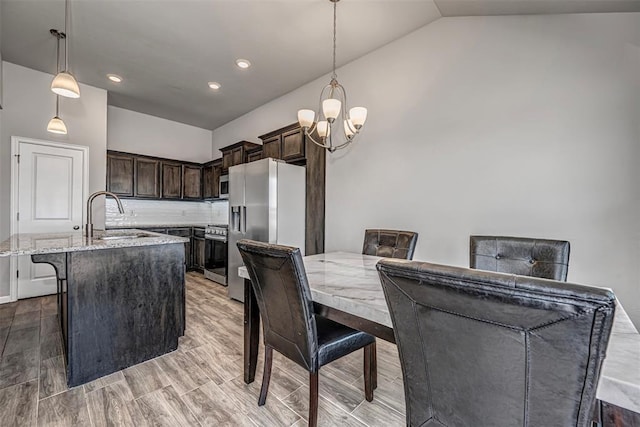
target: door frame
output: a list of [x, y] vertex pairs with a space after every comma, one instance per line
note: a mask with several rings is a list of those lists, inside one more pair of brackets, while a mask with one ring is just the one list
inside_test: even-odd
[[[11, 189], [10, 212], [10, 235], [15, 235], [18, 231], [18, 224], [17, 217], [19, 202], [19, 147], [21, 142], [26, 143], [45, 146], [79, 151], [83, 153], [82, 178], [82, 201], [87, 200], [88, 196], [88, 179], [89, 147], [86, 146], [54, 141], [42, 140], [17, 136], [11, 136]], [[18, 261], [17, 256], [10, 256], [10, 293], [9, 297], [0, 297], [0, 303], [17, 301], [18, 289], [18, 282], [16, 274], [18, 266]], [[84, 224], [86, 219], [86, 212], [83, 204], [82, 213], [82, 224]]]

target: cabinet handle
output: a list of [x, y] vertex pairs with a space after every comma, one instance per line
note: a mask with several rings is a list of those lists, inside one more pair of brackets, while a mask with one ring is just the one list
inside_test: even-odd
[[73, 230], [79, 230], [80, 227], [78, 225], [74, 225], [76, 226], [73, 226]]

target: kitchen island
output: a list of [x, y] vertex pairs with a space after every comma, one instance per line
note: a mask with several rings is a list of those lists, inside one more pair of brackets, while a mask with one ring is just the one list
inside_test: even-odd
[[73, 387], [177, 349], [179, 336], [184, 335], [185, 321], [185, 263], [184, 244], [188, 239], [138, 230], [98, 232], [91, 239], [78, 233], [38, 234], [16, 234], [0, 244], [0, 256], [13, 256], [30, 255], [33, 262], [50, 264], [55, 268], [58, 285], [58, 310], [66, 359], [68, 386]]

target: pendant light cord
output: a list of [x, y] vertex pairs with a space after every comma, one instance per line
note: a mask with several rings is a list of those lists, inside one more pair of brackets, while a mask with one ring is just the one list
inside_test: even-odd
[[65, 0], [65, 22], [64, 26], [65, 38], [65, 71], [68, 71], [68, 48], [69, 32], [68, 28], [69, 8], [69, 0]]
[[[61, 35], [57, 31], [55, 35], [57, 40], [56, 59], [56, 76], [60, 71], [60, 39]], [[56, 94], [56, 117], [60, 116], [59, 115], [59, 95]]]
[[334, 1], [333, 4], [333, 38], [333, 70], [332, 79], [336, 79], [337, 78], [336, 69], [336, 33], [337, 11], [336, 13], [337, 5], [337, 1]]
[[[57, 40], [56, 60], [56, 76], [60, 71], [60, 40], [61, 36], [59, 32], [56, 31], [55, 34], [54, 34]], [[52, 32], [54, 31], [53, 29]]]

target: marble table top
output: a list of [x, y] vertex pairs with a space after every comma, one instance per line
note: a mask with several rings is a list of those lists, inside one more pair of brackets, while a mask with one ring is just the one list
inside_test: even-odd
[[[378, 257], [344, 252], [334, 252], [304, 257], [304, 264], [314, 301], [392, 328], [392, 324], [382, 288], [375, 265], [382, 258]], [[618, 301], [612, 331], [597, 392], [597, 398], [640, 414], [640, 335], [620, 303]], [[246, 268], [240, 266], [239, 273], [240, 277], [249, 278]]]
[[[79, 231], [66, 233], [52, 233], [48, 234], [30, 233], [12, 235], [6, 240], [0, 243], [0, 257], [68, 252], [107, 249], [189, 242], [188, 238], [173, 236], [134, 229], [121, 230], [94, 231], [94, 237], [89, 239]], [[136, 235], [142, 236], [134, 238], [102, 239], [106, 237], [131, 236]]]

